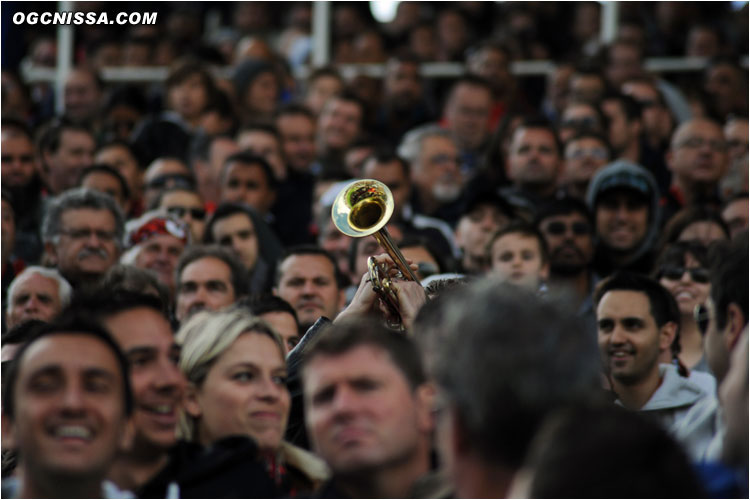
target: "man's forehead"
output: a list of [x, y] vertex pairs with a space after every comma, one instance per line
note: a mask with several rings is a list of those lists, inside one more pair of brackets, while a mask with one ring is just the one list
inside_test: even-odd
[[334, 277], [334, 269], [333, 264], [326, 256], [314, 254], [304, 254], [302, 255], [293, 255], [289, 257], [283, 262], [281, 267], [282, 275], [293, 275], [318, 276], [322, 275], [328, 277]]
[[52, 289], [56, 292], [58, 288], [57, 283], [54, 279], [44, 276], [39, 273], [33, 273], [21, 278], [14, 289], [18, 291], [23, 291], [45, 289], [45, 290]]
[[201, 282], [195, 279], [199, 277], [205, 280], [227, 280], [231, 273], [231, 268], [222, 260], [211, 256], [207, 256], [195, 260], [183, 268], [182, 273], [184, 284], [187, 280]]
[[576, 211], [572, 211], [567, 213], [560, 213], [548, 216], [540, 220], [539, 227], [543, 227], [551, 222], [572, 221], [581, 221], [588, 222], [588, 218], [580, 212]]
[[637, 290], [616, 289], [610, 290], [603, 295], [597, 308], [598, 312], [610, 312], [614, 313], [615, 310], [624, 315], [632, 317], [636, 316], [644, 318], [651, 317], [651, 307], [649, 297], [645, 292]]
[[108, 210], [103, 208], [97, 208], [84, 207], [80, 208], [69, 208], [62, 213], [61, 218], [64, 223], [69, 223], [75, 221], [87, 222], [91, 223], [94, 218], [99, 222], [107, 221], [106, 225], [114, 227], [115, 223], [114, 215]]
[[386, 350], [378, 346], [370, 344], [360, 344], [340, 353], [318, 353], [306, 364], [303, 376], [308, 382], [316, 381], [322, 385], [335, 381], [346, 381], [362, 377], [375, 376], [386, 376], [396, 374], [407, 381]]
[[[35, 371], [43, 367], [55, 367], [66, 366], [83, 369], [95, 368], [111, 368], [116, 372], [118, 367], [117, 358], [111, 348], [102, 340], [93, 335], [82, 332], [61, 332], [48, 335], [33, 342], [23, 354], [22, 363], [20, 367], [22, 371]], [[95, 358], [90, 357], [93, 350], [101, 353]], [[87, 356], [80, 356], [82, 347], [86, 349]]]
[[130, 350], [137, 347], [148, 348], [155, 348], [162, 347], [169, 348], [176, 346], [170, 324], [162, 314], [148, 307], [138, 307], [113, 314], [105, 319], [104, 323], [123, 350]]

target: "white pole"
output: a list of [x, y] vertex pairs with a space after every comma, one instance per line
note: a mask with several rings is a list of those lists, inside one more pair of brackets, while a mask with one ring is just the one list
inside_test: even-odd
[[619, 2], [615, 1], [601, 1], [602, 8], [600, 26], [600, 38], [603, 46], [615, 40], [617, 34], [617, 30], [619, 21]]
[[318, 0], [313, 2], [312, 23], [312, 56], [311, 60], [314, 67], [322, 66], [328, 64], [330, 57], [330, 27], [331, 21], [330, 10], [330, 2]]
[[[57, 59], [55, 83], [55, 103], [56, 113], [60, 115], [64, 114], [64, 92], [65, 80], [72, 67], [73, 59], [73, 29], [72, 25], [58, 25], [57, 32]], [[58, 12], [73, 11], [73, 3], [70, 1], [60, 1], [58, 4]]]

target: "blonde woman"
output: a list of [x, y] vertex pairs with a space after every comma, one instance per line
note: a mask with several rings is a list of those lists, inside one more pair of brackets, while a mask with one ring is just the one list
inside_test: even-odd
[[180, 367], [188, 382], [180, 428], [181, 437], [207, 447], [229, 436], [248, 436], [256, 442], [266, 462], [268, 472], [284, 497], [310, 493], [330, 475], [323, 462], [312, 454], [283, 441], [290, 409], [290, 395], [286, 385], [287, 371], [282, 340], [266, 322], [237, 307], [218, 312], [201, 312], [190, 319], [178, 332], [177, 341], [182, 347]]

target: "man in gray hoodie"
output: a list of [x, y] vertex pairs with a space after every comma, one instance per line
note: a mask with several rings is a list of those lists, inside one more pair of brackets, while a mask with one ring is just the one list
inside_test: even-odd
[[704, 390], [697, 384], [678, 373], [676, 366], [669, 364], [659, 364], [660, 353], [670, 347], [678, 331], [679, 311], [671, 294], [657, 282], [648, 277], [632, 273], [619, 272], [599, 283], [594, 298], [596, 309], [599, 349], [612, 390], [617, 394], [617, 403], [631, 410], [644, 412], [660, 421], [667, 430], [683, 419], [692, 406], [707, 396]]
[[600, 276], [607, 276], [618, 269], [644, 273], [650, 272], [653, 264], [653, 248], [658, 237], [661, 221], [658, 187], [653, 175], [641, 166], [625, 160], [618, 160], [607, 165], [592, 178], [587, 191], [586, 201], [594, 215], [596, 247], [593, 269]]

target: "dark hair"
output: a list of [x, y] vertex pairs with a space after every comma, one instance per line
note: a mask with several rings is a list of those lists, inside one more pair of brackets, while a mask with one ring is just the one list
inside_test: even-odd
[[436, 262], [438, 266], [437, 274], [443, 273], [448, 271], [448, 263], [446, 262], [446, 258], [427, 237], [419, 235], [406, 234], [398, 244], [401, 249], [413, 247], [422, 247], [431, 255]]
[[676, 242], [683, 231], [692, 224], [698, 222], [711, 222], [717, 225], [722, 231], [728, 240], [730, 234], [728, 226], [719, 213], [712, 209], [699, 205], [694, 205], [682, 209], [673, 215], [666, 223], [663, 230], [661, 239], [658, 247], [663, 248], [667, 245]]
[[714, 305], [716, 325], [719, 331], [726, 327], [727, 319], [727, 307], [732, 303], [736, 304], [743, 312], [745, 325], [748, 321], [748, 232], [744, 231], [728, 244], [727, 251], [723, 253], [720, 259], [716, 259], [711, 274], [711, 287], [710, 296]]
[[453, 94], [460, 85], [467, 85], [475, 87], [480, 87], [484, 89], [492, 95], [493, 94], [492, 85], [487, 79], [477, 75], [468, 73], [457, 78], [453, 81], [448, 94], [448, 99], [450, 99]]
[[676, 241], [663, 248], [657, 260], [652, 272], [652, 278], [659, 280], [662, 276], [662, 272], [665, 266], [674, 265], [682, 268], [688, 255], [692, 256], [700, 265], [706, 268], [710, 268], [710, 262], [707, 248], [699, 242], [695, 241]]
[[148, 101], [141, 88], [133, 84], [127, 84], [113, 88], [106, 98], [103, 108], [105, 114], [117, 106], [123, 105], [131, 107], [144, 115], [148, 110]]
[[79, 177], [78, 184], [80, 186], [88, 175], [92, 173], [104, 173], [116, 178], [121, 188], [123, 196], [126, 200], [130, 200], [130, 191], [127, 182], [120, 172], [111, 166], [104, 164], [95, 164], [83, 169]]
[[159, 303], [157, 308], [168, 318], [171, 305], [169, 289], [159, 280], [154, 272], [150, 270], [138, 268], [131, 265], [117, 264], [109, 269], [105, 274], [101, 282], [100, 287], [104, 293], [130, 293], [144, 295], [150, 295], [146, 291], [149, 287], [153, 287], [157, 293], [156, 297]]
[[643, 293], [647, 296], [650, 307], [650, 314], [654, 318], [656, 325], [660, 328], [669, 322], [674, 322], [679, 328], [680, 320], [680, 314], [678, 305], [670, 292], [654, 279], [647, 276], [625, 271], [619, 271], [602, 280], [596, 287], [593, 296], [595, 308], [597, 307], [605, 294], [610, 291], [631, 291]]
[[399, 164], [406, 179], [408, 180], [410, 175], [410, 166], [408, 162], [397, 154], [391, 147], [384, 147], [380, 146], [375, 149], [374, 153], [367, 157], [362, 164], [364, 166], [367, 162], [372, 160], [379, 164], [385, 164], [395, 162]]
[[534, 225], [539, 229], [542, 222], [548, 218], [561, 215], [568, 215], [576, 213], [584, 217], [593, 229], [594, 223], [594, 219], [593, 215], [586, 204], [581, 200], [569, 196], [554, 200], [542, 206], [537, 213]]
[[[534, 471], [528, 498], [702, 498], [705, 493], [696, 472], [682, 447], [660, 426], [637, 412], [633, 412], [611, 405], [599, 407], [575, 407], [561, 410], [548, 418], [533, 441], [525, 466]], [[619, 477], [637, 478], [637, 480], [617, 481], [611, 473], [615, 469]]]
[[187, 58], [178, 61], [172, 66], [164, 84], [167, 93], [175, 86], [182, 84], [186, 80], [196, 74], [201, 78], [201, 82], [207, 94], [208, 101], [210, 101], [216, 89], [213, 77], [203, 63], [193, 59]]
[[225, 263], [228, 267], [230, 271], [230, 277], [235, 299], [237, 299], [247, 293], [247, 270], [233, 252], [223, 247], [216, 245], [195, 245], [187, 247], [180, 257], [175, 272], [175, 280], [177, 293], [179, 293], [181, 282], [181, 275], [185, 267], [194, 262], [201, 259], [211, 257], [215, 258]]
[[365, 102], [356, 94], [350, 90], [346, 89], [344, 91], [331, 97], [325, 104], [321, 113], [335, 101], [337, 100], [352, 103], [358, 106], [361, 112], [360, 121], [360, 125], [362, 125], [364, 121], [366, 114], [367, 110], [367, 106]]
[[277, 111], [275, 115], [276, 120], [284, 116], [295, 116], [300, 115], [304, 116], [314, 123], [316, 122], [316, 118], [314, 113], [308, 107], [303, 104], [297, 103], [288, 103], [281, 106]]
[[142, 173], [145, 170], [141, 164], [138, 156], [135, 150], [131, 144], [122, 140], [116, 139], [107, 142], [100, 146], [96, 150], [97, 152], [101, 152], [101, 150], [112, 147], [119, 147], [125, 149], [134, 159], [136, 164]]
[[117, 344], [106, 330], [90, 320], [89, 316], [83, 311], [68, 310], [53, 322], [43, 324], [31, 334], [31, 338], [20, 347], [8, 369], [2, 396], [3, 413], [14, 418], [15, 404], [15, 385], [17, 381], [25, 353], [34, 343], [46, 337], [54, 335], [70, 335], [81, 334], [90, 336], [100, 340], [111, 350], [116, 360], [122, 376], [125, 416], [131, 415], [133, 410], [133, 395], [130, 382], [128, 361]]
[[61, 118], [55, 118], [46, 123], [41, 129], [37, 136], [37, 149], [40, 153], [49, 152], [55, 153], [59, 149], [62, 136], [65, 131], [73, 131], [82, 132], [94, 137], [93, 132], [83, 124], [77, 123], [67, 118], [63, 117]]
[[[522, 129], [540, 129], [545, 130], [550, 133], [554, 140], [558, 157], [562, 158], [563, 148], [556, 130], [553, 124], [549, 120], [544, 117], [538, 116], [527, 116], [522, 119], [521, 123], [517, 126], [513, 132], [513, 134]], [[511, 140], [512, 142], [512, 135]]]
[[642, 106], [636, 99], [629, 95], [623, 94], [619, 92], [609, 92], [603, 97], [603, 101], [616, 101], [622, 110], [628, 122], [641, 121], [642, 111]]
[[100, 321], [117, 314], [137, 308], [148, 308], [159, 314], [166, 320], [169, 320], [164, 311], [162, 300], [157, 296], [137, 290], [122, 288], [108, 288], [101, 285], [94, 290], [80, 294], [74, 299], [69, 309], [76, 309], [89, 312], [93, 317]]
[[278, 262], [276, 268], [274, 283], [275, 287], [279, 285], [281, 278], [281, 268], [283, 263], [289, 258], [293, 256], [302, 256], [306, 255], [321, 256], [327, 259], [333, 267], [334, 271], [334, 278], [338, 289], [346, 288], [349, 284], [349, 279], [338, 267], [336, 260], [331, 253], [324, 249], [315, 245], [304, 244], [306, 245], [296, 245], [288, 248]]
[[14, 130], [16, 134], [19, 134], [26, 137], [33, 143], [33, 137], [31, 129], [23, 120], [13, 117], [3, 116], [0, 122], [0, 128], [3, 132], [7, 132], [10, 129]]
[[388, 328], [373, 318], [356, 318], [330, 324], [307, 346], [300, 361], [300, 371], [304, 378], [306, 368], [316, 356], [340, 356], [358, 347], [366, 345], [379, 348], [387, 353], [393, 363], [403, 375], [412, 391], [427, 381], [416, 346], [408, 337], [401, 333]]
[[324, 67], [315, 68], [310, 74], [307, 79], [308, 87], [313, 84], [313, 82], [322, 77], [330, 77], [338, 79], [343, 85], [344, 81], [342, 76], [337, 69], [333, 66], [322, 66]]
[[498, 286], [495, 280], [483, 280], [463, 288], [446, 302], [442, 320], [435, 335], [440, 339], [435, 366], [435, 377], [456, 417], [469, 446], [484, 461], [515, 469], [520, 467], [527, 448], [543, 418], [551, 411], [561, 406], [591, 399], [599, 395], [600, 359], [596, 343], [592, 337], [580, 334], [584, 331], [581, 321], [565, 308], [550, 300], [541, 300], [529, 291]]
[[207, 221], [204, 233], [203, 243], [209, 244], [213, 243], [217, 243], [213, 236], [213, 228], [217, 222], [225, 218], [238, 214], [242, 214], [247, 216], [253, 226], [255, 226], [254, 220], [250, 212], [251, 208], [243, 204], [230, 202], [226, 202], [219, 205]]
[[43, 325], [47, 324], [49, 322], [39, 319], [29, 319], [18, 324], [9, 329], [8, 331], [2, 334], [2, 345], [4, 346], [8, 344], [20, 344], [29, 340], [33, 335], [36, 329]]
[[504, 226], [494, 233], [488, 242], [486, 249], [486, 255], [491, 256], [493, 246], [498, 239], [508, 234], [518, 234], [536, 239], [538, 243], [542, 263], [548, 262], [549, 256], [549, 252], [546, 240], [540, 231], [535, 226], [520, 220], [515, 220]]
[[266, 178], [269, 188], [273, 190], [277, 189], [277, 180], [270, 165], [266, 159], [247, 151], [243, 151], [230, 155], [223, 163], [221, 175], [222, 183], [226, 176], [229, 165], [233, 163], [238, 163], [244, 165], [257, 166], [261, 168]]
[[[572, 143], [587, 138], [594, 139], [602, 143], [606, 149], [610, 161], [614, 156], [614, 152], [608, 139], [601, 133], [591, 130], [582, 130], [584, 131], [579, 131], [572, 137], [567, 140], [563, 145], [563, 151]], [[607, 121], [606, 117], [604, 117], [604, 123], [608, 122]]]
[[248, 308], [253, 315], [260, 316], [267, 313], [276, 312], [284, 312], [292, 315], [297, 325], [299, 326], [296, 310], [285, 300], [280, 297], [269, 293], [263, 293], [242, 298], [237, 304], [238, 306]]

